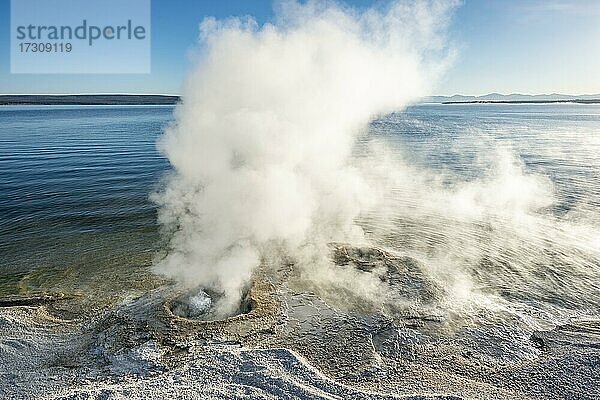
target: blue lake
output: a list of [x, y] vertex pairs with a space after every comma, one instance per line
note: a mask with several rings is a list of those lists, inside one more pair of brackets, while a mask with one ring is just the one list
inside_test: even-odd
[[[169, 168], [169, 162], [156, 150], [156, 141], [173, 118], [173, 106], [0, 106], [0, 294], [28, 290], [107, 290], [103, 285], [144, 288], [138, 271], [147, 269], [156, 253], [163, 245], [156, 220], [156, 207], [149, 199], [149, 195], [158, 185], [161, 177]], [[533, 173], [551, 180], [557, 200], [550, 211], [558, 218], [573, 211], [569, 218], [584, 218], [590, 227], [598, 226], [600, 199], [600, 106], [567, 104], [533, 105], [482, 105], [421, 105], [377, 119], [370, 126], [370, 135], [382, 137], [412, 165], [423, 170], [444, 174], [457, 181], [475, 179], [493, 167], [486, 156], [499, 147], [508, 148], [528, 173]], [[585, 266], [598, 270], [596, 254], [592, 252], [578, 262]], [[428, 241], [426, 229], [412, 235]]]

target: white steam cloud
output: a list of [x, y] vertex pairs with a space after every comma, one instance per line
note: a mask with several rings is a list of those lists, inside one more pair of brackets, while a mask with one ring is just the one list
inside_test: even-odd
[[371, 119], [378, 115], [401, 109], [410, 102], [427, 94], [429, 88], [446, 63], [449, 53], [444, 40], [444, 30], [453, 5], [448, 2], [393, 2], [384, 8], [356, 10], [329, 2], [311, 1], [304, 3], [287, 1], [276, 4], [276, 22], [259, 26], [252, 18], [224, 20], [206, 19], [201, 23], [201, 52], [198, 66], [189, 77], [183, 93], [183, 103], [176, 108], [176, 122], [168, 128], [159, 145], [174, 169], [165, 189], [154, 197], [160, 205], [159, 220], [171, 234], [169, 253], [155, 265], [157, 270], [192, 287], [199, 286], [225, 295], [219, 306], [221, 316], [234, 312], [254, 269], [272, 245], [283, 246], [290, 255], [304, 260], [319, 258], [328, 241], [362, 241], [362, 230], [355, 223], [355, 218], [375, 204], [379, 193], [350, 160], [354, 144]]

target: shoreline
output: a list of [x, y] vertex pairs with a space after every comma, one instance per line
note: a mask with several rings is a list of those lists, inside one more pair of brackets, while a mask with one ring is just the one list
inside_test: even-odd
[[168, 95], [130, 95], [126, 94], [106, 95], [94, 94], [96, 95], [0, 95], [0, 105], [174, 105], [180, 102], [180, 96]]

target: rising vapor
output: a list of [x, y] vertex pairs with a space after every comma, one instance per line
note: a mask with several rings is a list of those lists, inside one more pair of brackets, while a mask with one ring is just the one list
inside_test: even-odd
[[444, 39], [444, 31], [453, 6], [450, 2], [393, 2], [382, 8], [354, 9], [326, 1], [277, 2], [275, 22], [260, 26], [252, 18], [234, 18], [221, 21], [209, 17], [201, 23], [199, 63], [187, 80], [174, 124], [167, 129], [158, 146], [174, 167], [164, 189], [153, 198], [160, 205], [159, 220], [170, 236], [169, 253], [155, 264], [156, 270], [191, 287], [198, 287], [225, 295], [217, 307], [220, 317], [234, 312], [254, 270], [271, 249], [283, 247], [290, 256], [304, 262], [317, 262], [325, 257], [326, 244], [332, 241], [363, 241], [363, 231], [355, 222], [357, 216], [377, 203], [380, 191], [365, 179], [361, 167], [350, 160], [353, 146], [370, 121], [378, 115], [398, 110], [426, 94], [447, 61], [450, 53]]

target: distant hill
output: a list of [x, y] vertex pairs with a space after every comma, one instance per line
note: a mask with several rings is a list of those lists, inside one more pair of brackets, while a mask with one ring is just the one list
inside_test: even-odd
[[81, 95], [0, 95], [0, 105], [156, 105], [175, 104], [179, 102], [180, 96], [164, 95], [140, 95], [118, 94], [83, 94]]
[[481, 96], [466, 96], [462, 95], [444, 96], [432, 96], [423, 99], [423, 102], [452, 104], [453, 103], [543, 103], [566, 102], [593, 103], [600, 103], [600, 94], [594, 95], [575, 95], [553, 94], [530, 95], [520, 94], [513, 94], [505, 95], [497, 93], [493, 93]]

